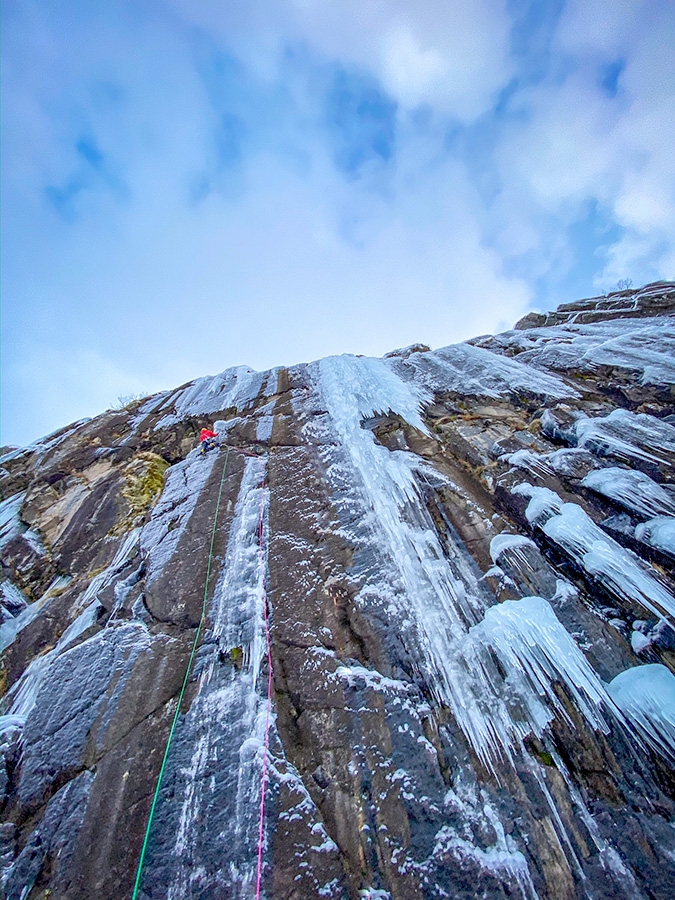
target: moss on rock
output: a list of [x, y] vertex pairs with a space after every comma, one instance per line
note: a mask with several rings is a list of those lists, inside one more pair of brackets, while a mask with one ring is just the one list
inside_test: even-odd
[[124, 475], [124, 484], [121, 490], [121, 494], [128, 504], [128, 511], [122, 521], [117, 522], [112, 532], [118, 533], [136, 525], [140, 523], [159, 497], [164, 487], [164, 473], [170, 464], [160, 456], [151, 452], [141, 452], [136, 455], [125, 468]]

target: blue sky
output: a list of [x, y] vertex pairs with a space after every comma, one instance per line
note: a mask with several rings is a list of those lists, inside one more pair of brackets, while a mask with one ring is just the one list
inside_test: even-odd
[[342, 352], [377, 354], [421, 340], [435, 347], [509, 327], [525, 312], [613, 289], [621, 278], [641, 282], [675, 275], [675, 3], [638, 0], [296, 0], [111, 0], [107, 3], [6, 0], [2, 12], [2, 443], [26, 443], [76, 419], [98, 413], [124, 395], [150, 393], [241, 363], [260, 369]]

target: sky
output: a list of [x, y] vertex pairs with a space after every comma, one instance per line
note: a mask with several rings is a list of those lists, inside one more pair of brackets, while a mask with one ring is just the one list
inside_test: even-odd
[[241, 363], [261, 370], [344, 352], [378, 355], [420, 341], [434, 348], [511, 327], [524, 313], [633, 284], [675, 277], [675, 7], [669, 0], [147, 0], [5, 0], [2, 9], [2, 183], [1, 188], [2, 444], [25, 444], [82, 417], [95, 415], [126, 397], [153, 393]]

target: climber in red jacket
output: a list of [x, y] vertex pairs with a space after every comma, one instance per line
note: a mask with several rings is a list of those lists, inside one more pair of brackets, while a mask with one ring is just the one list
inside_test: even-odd
[[207, 428], [202, 428], [200, 434], [201, 450], [200, 452], [203, 456], [208, 450], [217, 446], [217, 440], [218, 436], [217, 433]]

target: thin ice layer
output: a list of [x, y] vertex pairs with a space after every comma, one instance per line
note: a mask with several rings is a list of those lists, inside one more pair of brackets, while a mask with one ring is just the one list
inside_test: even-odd
[[590, 472], [582, 481], [582, 485], [612, 500], [627, 509], [647, 518], [662, 516], [675, 516], [675, 497], [663, 488], [647, 475], [639, 471], [615, 467], [607, 467]]
[[616, 704], [633, 724], [648, 743], [675, 764], [675, 676], [662, 664], [649, 664], [628, 669], [615, 677], [608, 686], [608, 692]]
[[27, 526], [21, 520], [19, 514], [20, 509], [26, 495], [25, 491], [0, 502], [0, 549], [7, 544], [15, 537], [25, 531]]
[[157, 423], [155, 430], [174, 423], [189, 416], [203, 416], [231, 408], [242, 411], [262, 393], [266, 397], [276, 389], [276, 369], [258, 372], [246, 366], [238, 366], [226, 370], [215, 376], [206, 376], [198, 379], [168, 397], [159, 409], [167, 409], [167, 414]]
[[[261, 784], [261, 755], [264, 738], [266, 700], [265, 687], [259, 680], [265, 647], [264, 626], [264, 581], [266, 568], [268, 492], [263, 486], [265, 459], [247, 459], [229, 536], [225, 560], [209, 611], [210, 632], [206, 633], [199, 653], [197, 694], [176, 731], [165, 782], [175, 801], [162, 794], [156, 820], [157, 844], [167, 840], [173, 845], [169, 869], [161, 869], [162, 888], [170, 900], [221, 890], [236, 898], [249, 897], [256, 870], [256, 846]], [[157, 875], [151, 852], [143, 879], [150, 891]], [[263, 547], [258, 546], [262, 514]], [[162, 867], [167, 864], [167, 856], [161, 856]]]
[[163, 491], [152, 512], [150, 521], [144, 526], [141, 536], [141, 551], [147, 562], [146, 584], [150, 585], [161, 573], [164, 567], [173, 554], [195, 508], [204, 487], [218, 457], [215, 452], [201, 456], [196, 450], [191, 452], [185, 460], [167, 469]]
[[500, 356], [480, 347], [465, 343], [461, 343], [430, 352], [414, 353], [404, 360], [398, 359], [387, 360], [404, 379], [412, 379], [432, 392], [455, 392], [463, 395], [497, 398], [513, 393], [524, 392], [545, 398], [560, 399], [577, 396], [576, 392], [556, 376], [541, 373], [518, 360]]

